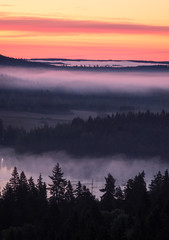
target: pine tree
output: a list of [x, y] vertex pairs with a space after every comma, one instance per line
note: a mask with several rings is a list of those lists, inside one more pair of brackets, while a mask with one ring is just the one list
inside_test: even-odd
[[155, 205], [159, 199], [160, 196], [161, 198], [161, 193], [163, 186], [163, 177], [160, 171], [154, 176], [154, 179], [152, 179], [150, 184], [149, 185], [149, 193], [152, 204]]
[[17, 189], [17, 198], [20, 200], [18, 201], [24, 202], [27, 196], [29, 188], [28, 185], [28, 183], [25, 173], [22, 171], [20, 175], [19, 181], [19, 185]]
[[19, 185], [19, 175], [16, 167], [15, 166], [11, 175], [12, 175], [12, 176], [9, 181], [9, 183], [13, 191], [15, 192], [17, 188]]
[[115, 195], [114, 197], [115, 191], [115, 181], [116, 181], [110, 173], [109, 172], [108, 177], [105, 177], [106, 182], [105, 187], [106, 188], [100, 189], [101, 192], [105, 192], [104, 193], [101, 197], [101, 204], [104, 209], [110, 211], [113, 209], [115, 202]]
[[68, 181], [65, 189], [65, 200], [69, 202], [73, 201], [74, 199], [74, 191], [72, 185], [70, 181]]
[[32, 195], [36, 194], [37, 190], [33, 179], [31, 176], [28, 180], [28, 187], [29, 193], [34, 194]]
[[66, 181], [63, 177], [63, 173], [60, 166], [59, 167], [59, 163], [57, 163], [55, 167], [54, 166], [52, 173], [54, 174], [51, 176], [49, 176], [52, 181], [52, 184], [49, 184], [49, 188], [51, 196], [51, 200], [52, 200], [57, 203], [59, 203], [63, 201], [65, 197], [65, 191]]
[[37, 188], [40, 192], [43, 188], [42, 176], [40, 172], [39, 178], [37, 180]]
[[161, 173], [160, 171], [156, 174], [158, 175], [155, 175], [153, 180], [151, 182], [149, 186], [150, 191], [150, 195], [151, 194], [155, 196], [158, 192], [159, 193], [160, 190], [162, 186], [163, 180], [163, 178]]
[[20, 187], [24, 189], [28, 190], [28, 184], [26, 176], [24, 172], [22, 171], [20, 175], [19, 182]]
[[43, 179], [41, 174], [40, 172], [39, 178], [37, 180], [37, 185], [36, 186], [41, 199], [46, 200], [47, 196], [47, 190], [46, 183], [42, 181]]
[[147, 191], [146, 187], [146, 183], [144, 179], [145, 178], [145, 174], [144, 171], [135, 176], [134, 181], [133, 179], [129, 179], [126, 186], [125, 190], [126, 210], [136, 216], [143, 217], [146, 215], [149, 207], [149, 203]]
[[83, 192], [82, 185], [80, 181], [79, 180], [76, 186], [75, 193], [76, 198], [78, 199], [82, 197]]

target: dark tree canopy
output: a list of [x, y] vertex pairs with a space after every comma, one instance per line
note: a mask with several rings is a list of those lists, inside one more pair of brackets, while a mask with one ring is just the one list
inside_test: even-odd
[[155, 175], [148, 187], [146, 185], [144, 172], [139, 173], [135, 177], [128, 180], [124, 188], [115, 185], [115, 178], [109, 173], [105, 179], [105, 187], [101, 190], [102, 194], [101, 199], [95, 198], [86, 186], [79, 181], [74, 189], [70, 181], [64, 179], [62, 170], [58, 162], [52, 172], [52, 176], [48, 177], [53, 181], [49, 185], [50, 193], [46, 194], [47, 192], [46, 183], [42, 181], [42, 176], [40, 175], [36, 183], [31, 176], [28, 180], [24, 172], [19, 174], [16, 167], [13, 170], [12, 175], [2, 192], [0, 196], [0, 211], [1, 215], [0, 222], [0, 239], [14, 240], [17, 239], [27, 240], [31, 239], [38, 240], [53, 240], [57, 239], [62, 240], [73, 240], [78, 239], [87, 240], [110, 240], [130, 240], [151, 239], [155, 240], [168, 239], [169, 233], [168, 225], [169, 219], [169, 174], [167, 169], [163, 175], [160, 171]]

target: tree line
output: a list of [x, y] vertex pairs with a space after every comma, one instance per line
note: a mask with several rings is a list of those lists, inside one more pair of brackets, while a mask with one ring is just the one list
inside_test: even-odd
[[23, 171], [19, 174], [15, 166], [12, 172], [11, 177], [0, 195], [0, 239], [9, 240], [26, 240], [30, 239], [39, 240], [72, 240], [87, 240], [101, 240], [105, 239], [120, 240], [130, 240], [153, 239], [155, 240], [168, 239], [169, 235], [169, 230], [168, 226], [169, 220], [169, 174], [167, 169], [163, 174], [159, 171], [153, 178], [148, 186], [146, 184], [144, 171], [134, 177], [128, 180], [123, 188], [116, 185], [116, 179], [109, 173], [105, 179], [105, 186], [101, 189], [102, 195], [99, 200], [90, 192], [88, 188], [79, 181], [74, 189], [70, 181], [65, 179], [64, 174], [58, 162], [49, 177], [51, 182], [48, 185], [44, 182], [41, 173], [36, 183], [32, 177], [28, 179]]
[[89, 116], [88, 120], [84, 120], [78, 117], [73, 119], [70, 123], [57, 124], [55, 127], [46, 124], [42, 127], [36, 127], [28, 131], [22, 128], [12, 127], [14, 126], [3, 127], [2, 121], [0, 121], [0, 145], [8, 147], [12, 147], [19, 152], [29, 152], [38, 153], [50, 151], [65, 151], [74, 157], [85, 156], [95, 157], [112, 155], [117, 154], [124, 154], [130, 157], [148, 157], [161, 156], [162, 158], [167, 160], [169, 156], [169, 113], [163, 111], [160, 113], [155, 113], [148, 111], [144, 112], [139, 112], [135, 113], [133, 112], [112, 114], [102, 118], [100, 117], [93, 118]]
[[70, 113], [74, 110], [87, 111], [92, 111], [97, 112], [100, 114], [108, 112], [114, 112], [119, 111], [124, 112], [136, 110], [146, 111], [148, 109], [155, 111], [160, 111], [164, 109], [168, 110], [169, 94], [168, 90], [154, 90], [150, 93], [140, 93], [116, 92], [109, 92], [105, 91], [97, 92], [81, 92], [67, 91], [63, 88], [57, 88], [40, 89], [36, 82], [32, 82], [30, 89], [26, 86], [31, 84], [29, 83], [24, 83], [22, 79], [6, 75], [0, 74], [0, 110], [5, 111], [27, 112], [49, 114], [53, 113], [57, 114], [62, 113]]

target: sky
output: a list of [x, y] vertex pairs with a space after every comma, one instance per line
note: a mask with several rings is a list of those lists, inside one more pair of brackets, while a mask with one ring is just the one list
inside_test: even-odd
[[60, 1], [56, 0], [50, 0], [46, 1], [40, 0], [0, 0], [0, 54], [12, 57], [23, 58], [70, 58], [74, 59], [78, 58], [89, 59], [107, 59], [120, 60], [125, 59], [167, 61], [169, 60], [169, 0], [123, 0], [119, 1], [109, 0], [64, 0]]

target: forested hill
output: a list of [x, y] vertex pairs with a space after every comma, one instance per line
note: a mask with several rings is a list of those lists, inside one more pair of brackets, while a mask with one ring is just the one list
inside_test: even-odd
[[94, 118], [91, 117], [86, 121], [80, 118], [73, 119], [71, 123], [58, 124], [54, 127], [47, 126], [35, 128], [28, 131], [21, 129], [12, 127], [4, 128], [2, 121], [0, 127], [0, 144], [8, 147], [12, 147], [19, 152], [31, 152], [38, 153], [50, 151], [65, 151], [70, 154], [77, 157], [82, 156], [98, 157], [102, 156], [111, 156], [115, 154], [124, 154], [130, 157], [149, 157], [160, 156], [164, 159], [169, 160], [169, 114], [164, 111], [160, 113], [153, 113], [149, 111], [145, 112], [140, 112], [136, 113], [130, 112], [126, 113], [116, 113], [103, 118], [98, 117]]
[[19, 59], [8, 57], [1, 55], [0, 56], [0, 66], [4, 66], [19, 67], [49, 67], [51, 66], [45, 63], [43, 63], [37, 62], [37, 63], [29, 61], [25, 59]]

